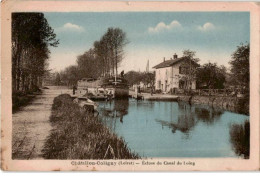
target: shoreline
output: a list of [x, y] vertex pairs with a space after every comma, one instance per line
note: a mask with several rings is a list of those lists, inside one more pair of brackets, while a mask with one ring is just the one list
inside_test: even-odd
[[196, 95], [194, 96], [180, 96], [178, 97], [178, 101], [188, 102], [188, 103], [192, 104], [196, 104], [207, 105], [214, 108], [221, 108], [221, 109], [237, 113], [247, 115], [249, 116], [249, 99], [245, 98], [231, 97], [226, 97], [208, 96], [200, 96]]
[[52, 130], [50, 135], [48, 136], [42, 151], [43, 155], [43, 158], [48, 159], [136, 159], [140, 158], [137, 154], [131, 151], [128, 147], [126, 142], [115, 134], [110, 131], [99, 119], [100, 118], [94, 116], [94, 114], [87, 112], [77, 104], [73, 102], [72, 97], [68, 94], [62, 94], [54, 98], [51, 114], [49, 119], [54, 128]]
[[[180, 95], [160, 94], [154, 94], [152, 95], [148, 93], [142, 93], [137, 96], [141, 96], [143, 100], [158, 101], [173, 101], [180, 102], [178, 101], [186, 102], [192, 104], [196, 104], [207, 105], [214, 108], [221, 108], [221, 109], [241, 114], [248, 115], [249, 115], [249, 99], [245, 97], [244, 98], [232, 97], [212, 96], [208, 96], [196, 95], [192, 96], [188, 95]], [[129, 95], [134, 98], [136, 98], [136, 96], [135, 92], [131, 91], [129, 91]]]

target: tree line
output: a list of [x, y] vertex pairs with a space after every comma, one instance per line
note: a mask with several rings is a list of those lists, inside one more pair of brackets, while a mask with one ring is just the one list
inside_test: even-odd
[[250, 57], [250, 47], [248, 43], [245, 44], [241, 43], [237, 48], [231, 55], [231, 58], [229, 62], [230, 66], [229, 70], [224, 66], [223, 65], [219, 66], [215, 63], [211, 63], [211, 62], [205, 64], [198, 68], [196, 72], [196, 80], [199, 87], [197, 88], [210, 88], [214, 89], [233, 88], [238, 88], [246, 90], [249, 90], [250, 78], [249, 55]]
[[93, 43], [93, 47], [88, 50], [84, 53], [78, 56], [76, 61], [76, 65], [74, 65], [67, 67], [63, 70], [59, 72], [56, 72], [53, 79], [53, 83], [57, 85], [64, 85], [71, 86], [77, 83], [77, 80], [84, 78], [97, 78], [101, 76], [105, 76], [118, 75], [118, 68], [123, 59], [124, 53], [124, 46], [129, 42], [126, 37], [126, 33], [122, 29], [118, 28], [114, 28], [110, 27], [101, 38]]
[[43, 76], [47, 69], [48, 65], [48, 60], [50, 52], [49, 46], [56, 47], [59, 43], [53, 29], [49, 25], [43, 13], [13, 13], [12, 16], [12, 88], [13, 92], [17, 91], [21, 91], [26, 92], [34, 90], [41, 85]]

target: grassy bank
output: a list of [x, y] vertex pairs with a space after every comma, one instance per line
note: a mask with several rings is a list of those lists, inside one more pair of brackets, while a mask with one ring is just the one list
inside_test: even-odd
[[63, 94], [55, 98], [53, 104], [52, 108], [52, 112], [50, 120], [54, 127], [51, 134], [48, 138], [42, 151], [44, 159], [135, 159], [140, 157], [130, 151], [123, 139], [119, 138], [114, 134], [110, 132], [108, 128], [103, 125], [98, 118], [90, 114], [88, 114], [72, 101], [71, 97], [67, 94]]
[[41, 93], [40, 89], [36, 90], [38, 91], [32, 92], [26, 92], [26, 93], [21, 91], [17, 91], [12, 93], [12, 111], [14, 112], [18, 111], [21, 107], [25, 106], [31, 102], [35, 96], [37, 94]]

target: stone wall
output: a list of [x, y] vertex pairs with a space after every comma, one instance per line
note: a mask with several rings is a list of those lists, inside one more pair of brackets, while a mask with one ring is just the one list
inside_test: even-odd
[[208, 96], [179, 96], [178, 101], [181, 101], [188, 102], [191, 104], [203, 104], [208, 105], [215, 108], [221, 108], [230, 111], [238, 113], [243, 114], [249, 115], [249, 98], [244, 98], [230, 97], [226, 97]]

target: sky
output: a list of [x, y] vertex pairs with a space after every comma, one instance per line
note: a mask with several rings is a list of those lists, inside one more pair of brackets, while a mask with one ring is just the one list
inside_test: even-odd
[[77, 56], [92, 48], [95, 41], [99, 40], [109, 27], [118, 27], [125, 31], [129, 42], [124, 49], [125, 51], [124, 58], [118, 70], [123, 70], [126, 72], [132, 70], [139, 71], [145, 71], [148, 59], [149, 61], [149, 69], [163, 61], [164, 56], [168, 61], [175, 53], [181, 58], [183, 50], [188, 49], [196, 51], [196, 58], [200, 58], [200, 64], [211, 62], [215, 62], [219, 65], [223, 65], [229, 67], [228, 63], [231, 59], [231, 55], [241, 43], [250, 43], [250, 14], [247, 12], [79, 12], [75, 13], [69, 12], [49, 12], [44, 14], [50, 25], [54, 30], [60, 42], [59, 46], [55, 48], [50, 48], [51, 53], [50, 55], [49, 68], [55, 71], [59, 71], [70, 65], [75, 65]]

